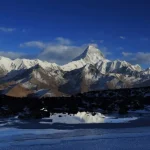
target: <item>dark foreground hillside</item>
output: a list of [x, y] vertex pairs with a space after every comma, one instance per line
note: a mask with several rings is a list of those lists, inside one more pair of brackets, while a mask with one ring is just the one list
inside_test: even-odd
[[50, 97], [39, 99], [34, 97], [18, 98], [10, 97], [3, 95], [0, 96], [0, 117], [4, 117], [17, 116], [22, 119], [28, 119], [32, 118], [36, 119], [45, 117], [49, 117], [51, 113], [69, 113], [74, 114], [78, 112], [79, 111], [84, 111], [93, 112], [93, 116], [95, 112], [108, 113], [117, 112], [121, 114], [125, 114], [128, 113], [128, 110], [133, 110], [144, 109], [145, 105], [150, 105], [150, 87], [145, 87], [143, 88], [124, 89], [112, 90], [96, 91], [85, 93], [79, 94], [69, 97]]

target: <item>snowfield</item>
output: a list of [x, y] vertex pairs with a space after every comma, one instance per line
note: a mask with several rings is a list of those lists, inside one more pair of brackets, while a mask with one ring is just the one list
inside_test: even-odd
[[42, 150], [40, 149], [47, 150], [106, 150], [150, 150], [150, 141], [149, 143], [150, 135], [150, 116], [146, 114], [140, 118], [141, 117], [129, 117], [125, 118], [109, 117], [105, 116], [100, 113], [95, 114], [83, 112], [79, 112], [75, 115], [61, 114], [54, 114], [49, 118], [45, 118], [38, 120], [20, 120], [16, 118], [18, 117], [12, 118], [0, 118], [0, 150]]
[[51, 120], [50, 122], [46, 121], [47, 122], [42, 121], [39, 123], [44, 124], [51, 124], [56, 123], [73, 124], [82, 124], [86, 123], [84, 124], [91, 123], [123, 123], [138, 119], [137, 117], [118, 118], [113, 117], [109, 117], [102, 115], [104, 114], [98, 113], [94, 114], [86, 112], [77, 112], [79, 113], [72, 115], [74, 114], [61, 114], [63, 113], [55, 114], [51, 115], [50, 118], [44, 118], [44, 120]]
[[[100, 129], [76, 130], [67, 131], [46, 130], [21, 130], [23, 131], [16, 129], [1, 129], [0, 132], [5, 134], [1, 134], [0, 143], [0, 149], [3, 150], [37, 150], [42, 150], [40, 149], [47, 150], [94, 150], [149, 150], [150, 148], [150, 141], [149, 143], [150, 135], [150, 127], [144, 127], [140, 128], [132, 128], [109, 130], [111, 129], [104, 130]], [[13, 136], [9, 136], [7, 135], [12, 135]]]

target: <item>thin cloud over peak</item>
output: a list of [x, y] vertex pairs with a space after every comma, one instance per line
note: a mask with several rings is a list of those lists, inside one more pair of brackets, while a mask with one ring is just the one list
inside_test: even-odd
[[[51, 61], [49, 62], [54, 62], [59, 64], [63, 64], [68, 63], [68, 62], [73, 60], [73, 59], [81, 54], [85, 49], [88, 45], [92, 45], [98, 48], [98, 44], [94, 43], [82, 44], [78, 46], [72, 43], [74, 43], [74, 42], [66, 38], [60, 37], [58, 37], [53, 40], [54, 41], [49, 42], [35, 41], [31, 41], [20, 44], [20, 47], [23, 48], [29, 47], [33, 48], [34, 47], [42, 50], [37, 56], [37, 58], [44, 60]], [[102, 47], [100, 50], [104, 53], [105, 56], [108, 55], [112, 54], [109, 52], [108, 51], [106, 47]]]
[[2, 56], [7, 57], [11, 59], [22, 58], [26, 56], [28, 54], [18, 52], [8, 51], [0, 50], [0, 56]]

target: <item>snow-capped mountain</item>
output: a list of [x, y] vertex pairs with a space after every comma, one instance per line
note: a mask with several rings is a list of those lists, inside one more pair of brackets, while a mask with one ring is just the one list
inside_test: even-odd
[[91, 45], [89, 45], [83, 53], [74, 59], [74, 61], [81, 60], [82, 59], [87, 63], [92, 64], [96, 64], [98, 61], [103, 60], [105, 59], [103, 54], [100, 50], [95, 47]]
[[[26, 93], [37, 93], [37, 91], [46, 89], [52, 94], [47, 94], [50, 95], [60, 96], [63, 95], [69, 95], [77, 93], [90, 91], [104, 89], [111, 89], [141, 86], [146, 86], [150, 85], [150, 69], [143, 70], [139, 65], [132, 65], [128, 62], [119, 60], [111, 61], [105, 58], [102, 52], [94, 46], [90, 45], [85, 50], [81, 55], [77, 57], [71, 62], [65, 65], [61, 66], [57, 65], [57, 64], [39, 60], [37, 59], [33, 60], [25, 59], [18, 59], [12, 60], [8, 58], [4, 57], [0, 57], [0, 89], [6, 91], [5, 94], [10, 93], [12, 97], [13, 95], [11, 91], [17, 91], [12, 89], [20, 89], [15, 87], [22, 87], [22, 91], [26, 91]], [[14, 96], [16, 96], [16, 93], [14, 93]]]
[[81, 68], [87, 64], [97, 65], [95, 66], [101, 71], [99, 72], [106, 74], [104, 73], [113, 72], [117, 72], [119, 68], [121, 72], [122, 71], [125, 71], [126, 68], [126, 71], [141, 71], [141, 67], [138, 65], [132, 65], [129, 63], [125, 61], [115, 60], [116, 61], [111, 61], [105, 58], [103, 54], [100, 50], [95, 47], [91, 45], [86, 48], [86, 49], [82, 54], [74, 59], [73, 60], [73, 61], [63, 66], [62, 65], [62, 69], [66, 71], [70, 71], [72, 70]]
[[42, 61], [38, 59], [33, 60], [25, 59], [18, 59], [12, 60], [8, 58], [4, 57], [0, 57], [0, 68], [6, 71], [7, 72], [9, 72], [15, 70], [28, 69], [32, 67], [33, 67], [38, 64], [45, 69], [51, 68], [58, 67], [58, 65], [54, 63], [50, 63], [45, 61]]
[[66, 71], [70, 71], [72, 70], [81, 68], [87, 64], [95, 64], [99, 62], [100, 61], [108, 62], [109, 61], [105, 59], [104, 56], [100, 50], [95, 47], [91, 45], [89, 45], [82, 54], [77, 57], [74, 59], [73, 60], [73, 61], [63, 66], [62, 65], [62, 69]]

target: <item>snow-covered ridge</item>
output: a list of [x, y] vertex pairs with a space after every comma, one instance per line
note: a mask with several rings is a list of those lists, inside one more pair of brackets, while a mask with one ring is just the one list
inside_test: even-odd
[[81, 60], [75, 61], [73, 61], [65, 65], [61, 66], [62, 70], [67, 71], [71, 71], [72, 70], [81, 68], [85, 66], [86, 64], [86, 63], [82, 58]]
[[97, 70], [98, 68], [100, 72], [104, 74], [108, 72], [112, 72], [125, 67], [127, 68], [127, 70], [140, 72], [141, 71], [142, 71], [141, 67], [138, 65], [132, 65], [129, 63], [125, 61], [115, 60], [116, 61], [111, 61], [105, 58], [103, 54], [100, 50], [95, 47], [91, 45], [87, 47], [83, 53], [74, 59], [73, 60], [73, 61], [61, 67], [62, 69], [66, 71], [70, 71], [76, 69], [82, 68], [83, 67], [87, 64], [91, 64], [96, 66]]
[[[29, 60], [31, 59], [18, 59], [12, 60], [8, 58], [4, 57], [0, 57], [0, 74], [1, 80], [2, 88], [8, 88], [6, 83], [10, 84], [15, 82], [15, 84], [21, 83], [22, 86], [29, 89], [32, 89], [32, 87], [39, 87], [38, 90], [47, 88], [48, 89], [54, 89], [59, 92], [64, 93], [68, 95], [84, 92], [103, 89], [108, 89], [127, 88], [139, 86], [150, 86], [150, 69], [144, 70], [143, 71], [139, 65], [132, 65], [128, 62], [119, 60], [111, 61], [105, 58], [101, 51], [93, 46], [88, 46], [83, 53], [72, 61], [65, 65], [61, 66], [57, 65], [57, 64], [44, 61], [37, 59]], [[34, 67], [38, 66], [38, 68]], [[40, 86], [37, 85], [40, 84]]]
[[13, 70], [15, 70], [28, 69], [37, 65], [39, 65], [43, 68], [45, 69], [49, 68], [58, 67], [58, 65], [54, 63], [50, 63], [46, 61], [42, 61], [38, 59], [32, 59], [34, 60], [26, 59], [18, 59], [12, 60], [8, 58], [4, 57], [1, 56], [0, 59], [0, 65], [1, 69], [5, 70], [5, 71], [9, 72]]
[[[127, 67], [129, 69], [133, 71], [140, 71], [142, 70], [140, 66], [138, 65], [132, 65], [125, 61], [115, 60], [117, 61], [111, 61], [106, 59], [100, 50], [95, 47], [91, 45], [89, 45], [81, 55], [77, 57], [71, 62], [62, 66], [57, 65], [57, 64], [44, 61], [37, 59], [29, 60], [31, 59], [18, 59], [12, 60], [8, 58], [1, 56], [0, 59], [0, 69], [2, 69], [4, 71], [9, 72], [13, 70], [29, 69], [30, 68], [38, 64], [43, 68], [45, 69], [50, 68], [57, 68], [61, 69], [65, 71], [70, 71], [72, 70], [81, 68], [88, 64], [96, 65], [96, 66], [100, 71], [102, 73], [111, 72], [115, 70], [123, 67]], [[145, 75], [147, 73], [146, 71]]]

